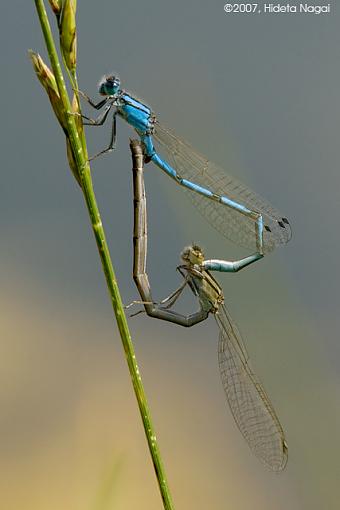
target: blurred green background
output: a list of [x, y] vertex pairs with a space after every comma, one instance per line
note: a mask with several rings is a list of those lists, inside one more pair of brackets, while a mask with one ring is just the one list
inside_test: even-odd
[[[220, 384], [217, 362], [217, 330], [213, 318], [189, 331], [139, 315], [129, 321], [170, 484], [177, 509], [289, 510], [334, 510], [339, 507], [340, 453], [339, 438], [340, 414], [339, 271], [340, 141], [340, 53], [339, 14], [333, 1], [331, 15], [225, 15], [222, 1], [78, 2], [79, 76], [81, 88], [95, 97], [98, 78], [110, 70], [119, 74], [123, 85], [152, 106], [160, 120], [272, 202], [291, 220], [294, 236], [291, 243], [240, 274], [220, 276], [228, 307], [243, 333], [256, 370], [271, 397], [287, 435], [290, 456], [286, 471], [279, 476], [269, 473], [251, 453], [233, 422]], [[2, 52], [1, 95], [1, 240], [0, 473], [1, 508], [8, 510], [93, 510], [158, 509], [162, 507], [127, 368], [81, 194], [66, 163], [64, 138], [26, 56], [29, 47], [46, 56], [33, 2], [4, 2], [0, 32]], [[192, 241], [202, 244], [208, 257], [235, 258], [247, 254], [217, 236], [172, 182], [150, 164], [146, 170], [149, 222], [149, 272], [155, 297], [162, 298], [180, 282], [175, 270], [182, 247]], [[94, 183], [125, 304], [138, 297], [132, 279], [132, 181], [128, 142], [133, 132], [119, 121], [117, 152], [93, 163]], [[109, 127], [87, 132], [91, 154], [101, 149], [109, 140]]]

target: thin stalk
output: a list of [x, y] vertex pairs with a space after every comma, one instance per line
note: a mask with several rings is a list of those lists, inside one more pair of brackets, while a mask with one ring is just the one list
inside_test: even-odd
[[62, 102], [66, 113], [67, 129], [68, 134], [75, 158], [80, 178], [81, 185], [104, 272], [109, 293], [125, 353], [146, 436], [150, 452], [154, 466], [165, 510], [173, 510], [173, 505], [153, 425], [132, 342], [123, 305], [113, 267], [102, 223], [93, 188], [89, 164], [86, 153], [86, 145], [82, 146], [82, 141], [79, 136], [76, 128], [74, 116], [70, 115], [71, 109], [70, 102], [54, 42], [43, 0], [34, 0], [40, 21], [48, 52]]

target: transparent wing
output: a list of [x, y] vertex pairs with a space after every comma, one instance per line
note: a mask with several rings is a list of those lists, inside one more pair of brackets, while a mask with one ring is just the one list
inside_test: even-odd
[[239, 429], [251, 448], [264, 464], [274, 471], [279, 471], [285, 468], [288, 456], [288, 451], [283, 430], [270, 401], [264, 389], [254, 373], [249, 363], [249, 358], [238, 329], [223, 304], [215, 315], [220, 331], [218, 353], [219, 365], [222, 382], [230, 408]]
[[[153, 136], [166, 153], [166, 158], [173, 166], [179, 175], [200, 185], [219, 195], [225, 196], [256, 212], [262, 214], [265, 227], [263, 236], [264, 242], [264, 250], [267, 254], [279, 245], [287, 243], [291, 237], [291, 228], [287, 219], [276, 210], [265, 200], [217, 166], [199, 154], [186, 142], [180, 139], [168, 129], [156, 122]], [[244, 216], [239, 212], [231, 209], [225, 205], [188, 190], [186, 190], [194, 204], [211, 225], [223, 235], [243, 247], [256, 250], [255, 225], [255, 220]]]

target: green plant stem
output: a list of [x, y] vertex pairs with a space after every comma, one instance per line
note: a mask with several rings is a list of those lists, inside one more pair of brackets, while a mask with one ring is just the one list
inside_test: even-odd
[[67, 123], [67, 129], [78, 169], [82, 189], [89, 214], [104, 272], [112, 304], [125, 353], [143, 424], [156, 474], [165, 510], [174, 510], [157, 441], [145, 393], [137, 363], [125, 314], [106, 239], [93, 188], [89, 163], [87, 159], [85, 145], [85, 154], [82, 146], [82, 142], [78, 134], [75, 123], [74, 116], [69, 114], [71, 110], [70, 103], [53, 37], [44, 4], [42, 0], [35, 0], [35, 3], [45, 40], [52, 67], [56, 80], [60, 96], [64, 106]]

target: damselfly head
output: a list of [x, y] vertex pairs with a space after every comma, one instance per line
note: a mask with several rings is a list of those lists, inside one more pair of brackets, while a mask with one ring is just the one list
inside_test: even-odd
[[120, 80], [117, 76], [109, 75], [110, 76], [104, 75], [101, 79], [98, 84], [98, 90], [101, 95], [108, 96], [114, 96], [120, 89]]
[[181, 256], [182, 260], [186, 263], [193, 265], [195, 264], [200, 265], [204, 262], [204, 255], [203, 251], [198, 245], [194, 244], [192, 245], [187, 247], [182, 251]]

